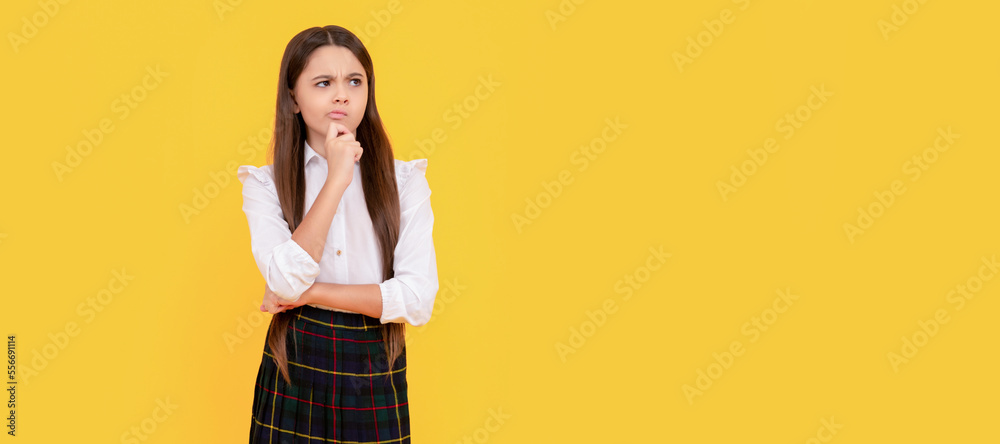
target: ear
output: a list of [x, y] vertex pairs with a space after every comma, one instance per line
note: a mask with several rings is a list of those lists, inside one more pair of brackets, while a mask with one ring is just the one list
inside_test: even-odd
[[289, 91], [289, 93], [292, 99], [293, 103], [293, 112], [297, 115], [300, 111], [299, 107], [296, 100], [295, 99], [294, 93], [293, 91]]

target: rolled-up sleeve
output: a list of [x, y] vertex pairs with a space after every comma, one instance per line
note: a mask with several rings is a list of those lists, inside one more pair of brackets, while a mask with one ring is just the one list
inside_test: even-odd
[[295, 301], [313, 284], [320, 271], [319, 265], [298, 243], [291, 239], [291, 232], [286, 221], [283, 217], [275, 186], [269, 174], [261, 168], [244, 165], [238, 168], [237, 177], [243, 185], [243, 209], [247, 217], [251, 239], [251, 251], [257, 265], [268, 287], [278, 296], [289, 301]]
[[380, 323], [405, 322], [418, 327], [430, 320], [435, 298], [439, 287], [435, 252], [432, 233], [434, 219], [430, 199], [431, 191], [425, 174], [427, 163], [427, 159], [417, 159], [412, 161], [412, 170], [403, 184], [400, 194], [400, 229], [399, 238], [394, 253], [394, 277], [379, 284], [382, 297], [383, 310]]

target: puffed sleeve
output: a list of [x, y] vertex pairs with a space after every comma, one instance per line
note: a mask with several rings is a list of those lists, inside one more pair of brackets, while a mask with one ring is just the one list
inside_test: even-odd
[[268, 287], [281, 298], [291, 301], [297, 300], [303, 292], [312, 286], [320, 272], [319, 264], [296, 242], [292, 240], [289, 226], [283, 217], [275, 185], [268, 166], [260, 168], [247, 165], [238, 167], [237, 176], [243, 186], [243, 209], [247, 217], [251, 238], [251, 252]]
[[398, 242], [394, 252], [394, 277], [379, 284], [382, 296], [383, 308], [380, 323], [405, 322], [415, 326], [419, 326], [429, 321], [439, 286], [437, 273], [436, 258], [432, 234], [434, 218], [430, 200], [431, 191], [426, 176], [427, 159], [416, 159], [406, 163], [406, 177], [400, 186], [400, 232]]

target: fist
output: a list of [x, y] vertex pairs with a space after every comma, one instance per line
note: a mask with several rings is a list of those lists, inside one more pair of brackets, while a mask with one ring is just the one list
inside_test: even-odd
[[328, 180], [334, 180], [345, 186], [351, 183], [353, 179], [354, 163], [360, 160], [363, 153], [363, 148], [346, 126], [334, 121], [328, 127], [324, 148], [328, 165]]
[[274, 314], [280, 313], [287, 310], [292, 309], [307, 303], [306, 298], [300, 295], [300, 297], [294, 301], [289, 301], [279, 296], [270, 290], [268, 286], [265, 283], [265, 291], [262, 304], [259, 310]]

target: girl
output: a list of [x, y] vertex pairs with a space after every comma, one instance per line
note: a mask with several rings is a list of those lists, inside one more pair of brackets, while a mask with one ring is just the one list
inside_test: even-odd
[[250, 428], [250, 443], [331, 442], [372, 443], [410, 443], [404, 322], [418, 327], [429, 320], [438, 286], [436, 259], [432, 236], [433, 216], [430, 204], [430, 190], [425, 175], [427, 160], [397, 161], [375, 104], [375, 78], [370, 54], [355, 35], [340, 26], [310, 27], [293, 37], [285, 49], [280, 68], [271, 166], [239, 166], [237, 174], [243, 186], [243, 209], [248, 218], [252, 254], [266, 282], [262, 310], [273, 314], [256, 380]]

